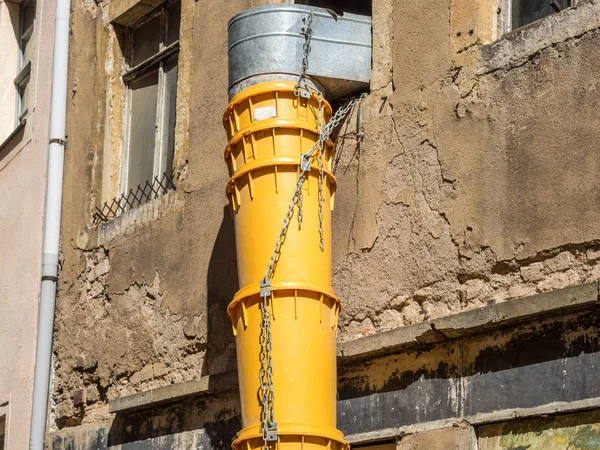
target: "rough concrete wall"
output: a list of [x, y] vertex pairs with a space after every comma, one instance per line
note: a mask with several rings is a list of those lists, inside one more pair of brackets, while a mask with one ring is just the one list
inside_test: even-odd
[[[339, 134], [336, 173], [339, 181], [334, 218], [334, 281], [343, 303], [341, 340], [505, 300], [599, 278], [600, 245], [595, 239], [598, 223], [595, 205], [597, 154], [594, 142], [597, 117], [590, 113], [599, 99], [594, 64], [600, 53], [593, 25], [576, 35], [550, 33], [558, 41], [544, 42], [517, 33], [506, 40], [524, 55], [521, 60], [502, 60], [503, 47], [484, 46], [493, 36], [488, 3], [478, 2], [474, 13], [468, 0], [431, 2], [425, 5], [385, 0], [373, 2], [374, 58], [371, 92], [362, 106], [364, 138], [358, 142], [352, 117]], [[115, 187], [119, 125], [119, 72], [113, 65], [119, 53], [117, 32], [107, 22], [105, 4], [86, 3], [74, 11], [72, 48], [68, 134], [71, 150], [67, 154], [61, 283], [57, 309], [53, 411], [53, 428], [110, 419], [106, 401], [149, 388], [234, 368], [235, 350], [225, 309], [237, 288], [232, 224], [223, 194], [227, 175], [222, 156], [225, 140], [220, 117], [227, 102], [227, 19], [257, 2], [183, 1], [182, 44], [183, 66], [179, 68], [176, 190], [96, 230], [91, 224], [91, 212]], [[568, 14], [588, 19], [598, 13], [598, 5], [586, 2]], [[559, 28], [565, 15], [549, 18], [539, 30]]]
[[477, 8], [461, 9], [469, 1], [445, 1], [416, 6], [403, 2], [374, 2], [374, 77], [363, 115], [365, 137], [360, 143], [348, 132], [339, 139], [337, 175], [340, 181], [334, 216], [334, 256], [335, 286], [344, 303], [342, 315], [342, 339], [351, 339], [364, 334], [509, 299], [597, 279], [600, 273], [596, 258], [598, 247], [598, 187], [595, 174], [600, 162], [596, 146], [599, 118], [592, 112], [599, 100], [597, 26], [598, 4], [583, 2], [578, 8], [550, 18], [491, 45], [479, 46], [488, 38], [475, 23], [461, 28], [464, 13], [476, 22]]
[[539, 418], [515, 422], [498, 423], [480, 427], [478, 431], [479, 450], [508, 450], [518, 448], [525, 448], [529, 450], [539, 450], [554, 449], [558, 450], [579, 449], [591, 449], [600, 447], [600, 411], [593, 411], [576, 414], [546, 418]]
[[[88, 3], [74, 11], [73, 34], [79, 36], [71, 48], [71, 76], [72, 96], [69, 106], [69, 147], [78, 149], [67, 155], [65, 182], [65, 213], [63, 217], [63, 244], [61, 288], [57, 307], [53, 409], [52, 427], [63, 427], [109, 419], [105, 402], [119, 396], [156, 386], [196, 378], [203, 374], [221, 372], [235, 367], [235, 348], [225, 308], [237, 289], [233, 227], [226, 204], [224, 188], [227, 172], [222, 156], [225, 140], [220, 118], [227, 101], [226, 27], [228, 18], [249, 6], [243, 2], [209, 2], [197, 9], [195, 2], [183, 0], [180, 64], [176, 162], [178, 168], [176, 190], [100, 228], [91, 225], [91, 211], [114, 186], [114, 176], [104, 178], [103, 169], [118, 145], [112, 137], [119, 119], [119, 108], [114, 106], [111, 89], [118, 90], [118, 77], [114, 65], [119, 52], [118, 30], [113, 31], [107, 22], [104, 6]], [[89, 67], [95, 67], [96, 74], [91, 78]]]

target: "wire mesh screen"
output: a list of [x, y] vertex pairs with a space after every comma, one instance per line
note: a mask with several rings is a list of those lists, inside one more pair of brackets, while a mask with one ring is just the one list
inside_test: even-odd
[[165, 194], [168, 190], [175, 189], [172, 174], [165, 172], [159, 177], [155, 176], [153, 180], [148, 180], [143, 184], [134, 189], [130, 189], [128, 193], [124, 193], [104, 203], [101, 209], [97, 207], [93, 217], [94, 226], [111, 221], [129, 210], [142, 205]]

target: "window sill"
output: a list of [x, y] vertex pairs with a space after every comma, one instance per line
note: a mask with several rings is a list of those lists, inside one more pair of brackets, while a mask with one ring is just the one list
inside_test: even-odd
[[155, 222], [173, 211], [183, 209], [184, 201], [182, 190], [170, 190], [159, 197], [125, 212], [121, 215], [108, 222], [99, 224], [97, 229], [98, 233], [98, 240], [97, 245], [104, 245], [119, 238]]
[[23, 119], [0, 145], [0, 160], [7, 154], [22, 140], [26, 123], [26, 119]]
[[481, 75], [503, 69], [508, 69], [522, 65], [534, 55], [544, 49], [567, 40], [579, 37], [590, 31], [600, 27], [600, 4], [589, 1], [581, 1], [577, 6], [567, 9], [558, 14], [552, 15], [509, 33], [493, 43], [480, 47], [479, 54], [479, 63], [478, 74]]

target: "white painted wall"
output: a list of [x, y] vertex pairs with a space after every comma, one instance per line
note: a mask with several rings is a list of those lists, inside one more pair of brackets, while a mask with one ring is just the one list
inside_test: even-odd
[[15, 115], [16, 99], [16, 93], [14, 85], [14, 79], [17, 73], [18, 59], [18, 48], [17, 37], [19, 30], [19, 4], [0, 0], [0, 41], [1, 45], [0, 56], [0, 141], [3, 142], [8, 135], [13, 131], [16, 123]]
[[[36, 23], [33, 36], [35, 48], [32, 61], [30, 111], [22, 138], [13, 149], [0, 148], [0, 415], [8, 411], [6, 450], [24, 450], [28, 447], [33, 381], [38, 300], [41, 274], [41, 256], [48, 134], [55, 0], [37, 0]], [[14, 110], [16, 101], [13, 82], [17, 65], [17, 51], [15, 46], [14, 53], [2, 45], [0, 53], [0, 143], [15, 128]], [[4, 44], [6, 36], [13, 32], [11, 21], [7, 20], [6, 12], [12, 6], [0, 1], [0, 41]], [[13, 65], [12, 73], [4, 67], [5, 62]]]

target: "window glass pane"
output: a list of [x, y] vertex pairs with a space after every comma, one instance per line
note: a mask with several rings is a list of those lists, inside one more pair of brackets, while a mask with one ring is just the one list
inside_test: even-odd
[[25, 39], [21, 39], [21, 52], [22, 56], [21, 61], [20, 68], [24, 67], [27, 62], [31, 60], [32, 52], [33, 54], [33, 49], [32, 40], [29, 38]]
[[176, 113], [177, 78], [178, 74], [177, 57], [168, 61], [165, 65], [165, 91], [164, 106], [165, 110], [163, 122], [163, 154], [166, 158], [165, 172], [171, 172], [173, 163], [174, 147], [174, 138]]
[[295, 0], [294, 3], [299, 4], [330, 9], [334, 11], [338, 14], [343, 15], [344, 12], [349, 13], [372, 16], [372, 0]]
[[167, 10], [168, 17], [167, 24], [167, 39], [166, 44], [167, 46], [173, 43], [179, 39], [180, 26], [181, 6], [180, 0], [176, 2], [169, 6]]
[[35, 1], [31, 0], [22, 5], [21, 18], [22, 22], [21, 23], [21, 36], [27, 33], [29, 29], [33, 26], [35, 15]]
[[[515, 29], [526, 25], [547, 16], [556, 13], [550, 4], [550, 0], [512, 0], [512, 28]], [[566, 8], [570, 6], [570, 0], [556, 0], [562, 9]]]
[[29, 99], [30, 91], [30, 84], [28, 78], [22, 85], [18, 86], [17, 90], [18, 96], [18, 108], [17, 112], [18, 116], [17, 118], [17, 122], [20, 122], [28, 112]]
[[6, 420], [5, 416], [1, 416], [3, 417], [0, 417], [0, 450], [4, 450], [5, 444], [5, 436]]
[[21, 7], [20, 18], [20, 30], [19, 43], [20, 55], [19, 70], [31, 59], [33, 46], [31, 37], [33, 32], [34, 19], [35, 15], [35, 1], [31, 0], [30, 1], [23, 3]]
[[146, 22], [133, 32], [133, 50], [132, 67], [137, 65], [155, 54], [159, 52], [160, 30], [160, 16], [156, 16], [147, 22]]
[[128, 180], [128, 188], [135, 190], [136, 186], [153, 179], [153, 174], [157, 105], [158, 81], [158, 72], [156, 71], [141, 78], [130, 82], [131, 96], [131, 105]]

